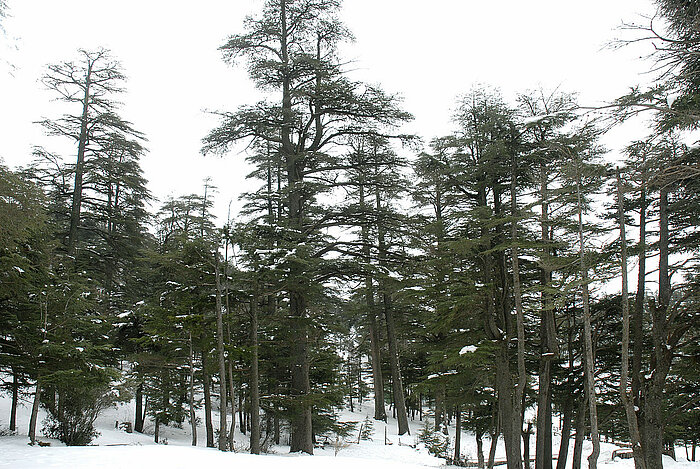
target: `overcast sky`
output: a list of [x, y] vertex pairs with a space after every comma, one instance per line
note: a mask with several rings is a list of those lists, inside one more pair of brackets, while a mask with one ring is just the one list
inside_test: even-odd
[[[260, 96], [247, 79], [244, 68], [234, 69], [223, 63], [217, 49], [228, 35], [242, 31], [242, 18], [259, 10], [263, 0], [132, 0], [110, 1], [84, 0], [8, 0], [10, 17], [5, 20], [6, 36], [0, 38], [0, 156], [10, 166], [24, 165], [31, 160], [31, 147], [38, 144], [66, 155], [66, 161], [73, 161], [75, 152], [57, 137], [47, 138], [33, 121], [59, 116], [59, 108], [39, 82], [47, 64], [74, 59], [78, 48], [108, 48], [121, 62], [128, 77], [121, 115], [147, 136], [149, 153], [141, 161], [152, 192], [158, 199], [201, 191], [204, 177], [211, 176], [219, 189], [216, 211], [222, 218], [231, 199], [234, 213], [240, 204], [236, 199], [243, 187], [253, 187], [244, 180], [247, 170], [242, 155], [234, 152], [223, 158], [200, 156], [201, 139], [217, 123], [205, 110], [233, 110], [239, 105], [256, 101]], [[407, 128], [427, 141], [452, 131], [450, 119], [457, 95], [466, 93], [475, 82], [499, 87], [508, 100], [520, 92], [539, 87], [579, 93], [581, 104], [597, 104], [625, 93], [629, 87], [649, 80], [648, 64], [639, 58], [649, 51], [642, 46], [615, 51], [605, 48], [607, 42], [623, 34], [615, 29], [624, 21], [635, 21], [655, 10], [650, 0], [590, 0], [583, 2], [556, 0], [505, 1], [435, 0], [345, 0], [342, 17], [357, 39], [355, 43], [345, 48], [345, 58], [353, 61], [354, 77], [380, 85], [386, 90], [404, 96], [404, 108], [416, 117]], [[608, 146], [614, 151], [627, 140], [644, 135], [620, 135], [608, 137]]]

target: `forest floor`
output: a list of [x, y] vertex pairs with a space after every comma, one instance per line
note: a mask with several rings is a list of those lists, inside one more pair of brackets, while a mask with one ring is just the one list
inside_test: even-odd
[[[267, 454], [260, 456], [246, 454], [249, 439], [236, 428], [235, 439], [236, 453], [228, 453], [205, 447], [206, 435], [203, 424], [198, 427], [198, 447], [191, 447], [190, 427], [185, 423], [182, 428], [161, 426], [160, 439], [168, 444], [155, 444], [153, 440], [153, 423], [148, 420], [143, 433], [128, 433], [115, 427], [116, 422], [133, 421], [134, 402], [123, 404], [107, 410], [100, 415], [96, 425], [100, 434], [89, 447], [66, 447], [60, 442], [41, 437], [41, 441], [50, 442], [50, 446], [28, 446], [27, 431], [31, 404], [24, 401], [18, 410], [16, 435], [7, 435], [11, 400], [5, 395], [0, 395], [0, 438], [0, 467], [11, 467], [16, 469], [49, 468], [81, 469], [86, 468], [147, 468], [190, 469], [202, 467], [254, 467], [261, 469], [284, 467], [288, 469], [376, 469], [413, 469], [445, 466], [444, 460], [431, 455], [418, 442], [418, 435], [424, 423], [416, 419], [410, 421], [411, 435], [398, 436], [396, 421], [390, 418], [388, 423], [374, 422], [372, 440], [363, 440], [357, 443], [359, 428], [366, 416], [373, 416], [372, 402], [367, 400], [353, 412], [346, 410], [339, 415], [341, 422], [357, 422], [357, 429], [343, 440], [329, 439], [326, 445], [316, 448], [314, 456], [290, 454], [288, 446], [271, 446]], [[633, 469], [633, 460], [611, 460], [612, 451], [618, 447], [613, 444], [602, 442], [599, 466], [605, 469]], [[700, 462], [687, 462], [684, 448], [677, 448], [677, 461], [664, 456], [664, 469], [700, 469]], [[476, 461], [476, 442], [473, 434], [462, 431], [462, 457], [472, 461]], [[496, 461], [504, 460], [505, 455], [503, 442], [498, 441]], [[584, 444], [584, 459], [590, 453], [591, 443], [587, 440]], [[488, 458], [489, 440], [484, 438], [484, 451]], [[558, 453], [559, 439], [555, 435], [554, 454]], [[451, 426], [449, 432], [453, 442], [456, 429]], [[40, 423], [46, 415], [42, 409], [39, 418]], [[213, 419], [216, 427], [219, 417], [215, 412]], [[534, 455], [534, 434], [530, 454]], [[203, 412], [199, 416], [203, 422]]]

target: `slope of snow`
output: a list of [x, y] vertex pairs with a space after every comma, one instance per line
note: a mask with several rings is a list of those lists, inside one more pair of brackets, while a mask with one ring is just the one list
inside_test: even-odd
[[[244, 454], [248, 443], [247, 438], [237, 429], [235, 437], [238, 453], [225, 453], [205, 446], [205, 431], [202, 424], [198, 429], [198, 447], [192, 447], [189, 427], [186, 422], [182, 428], [161, 427], [160, 434], [169, 443], [157, 445], [153, 442], [153, 423], [146, 424], [145, 434], [125, 432], [115, 428], [115, 422], [133, 421], [133, 402], [107, 410], [98, 418], [97, 427], [101, 434], [90, 447], [67, 447], [52, 439], [49, 447], [29, 446], [26, 434], [28, 426], [30, 404], [25, 401], [18, 411], [18, 431], [16, 435], [0, 436], [0, 467], [11, 467], [17, 469], [44, 468], [85, 468], [126, 469], [164, 467], [169, 469], [223, 466], [221, 467], [255, 467], [259, 469], [277, 468], [283, 466], [287, 469], [358, 469], [421, 469], [445, 466], [444, 460], [432, 456], [418, 444], [417, 437], [423, 423], [416, 419], [409, 422], [411, 435], [398, 436], [396, 420], [390, 418], [387, 423], [373, 421], [373, 440], [357, 442], [359, 427], [367, 416], [372, 417], [374, 412], [371, 400], [366, 400], [363, 405], [355, 406], [355, 412], [343, 411], [338, 418], [345, 422], [357, 422], [357, 430], [344, 441], [328, 441], [327, 445], [315, 449], [315, 456], [288, 454], [289, 447], [277, 446], [270, 448], [270, 454], [259, 456]], [[634, 469], [632, 460], [610, 460], [610, 455], [617, 446], [602, 442], [599, 465], [607, 469]], [[463, 457], [476, 461], [476, 446], [474, 435], [468, 432], [462, 432], [461, 444]], [[678, 463], [665, 456], [664, 463], [665, 469], [700, 469], [700, 462], [686, 462], [682, 451], [678, 451]], [[7, 430], [9, 418], [10, 402], [7, 396], [0, 396], [0, 430]], [[496, 452], [496, 460], [503, 460], [506, 454], [500, 440]], [[591, 445], [587, 440], [584, 444], [584, 459], [590, 453]], [[490, 441], [484, 438], [484, 451], [487, 458]], [[535, 436], [532, 435], [530, 455], [534, 455]], [[555, 435], [554, 454], [558, 453], [559, 440]], [[453, 425], [449, 430], [450, 436], [454, 442], [455, 429]], [[46, 416], [42, 409], [39, 422]], [[218, 416], [212, 416], [216, 426]], [[204, 420], [200, 409], [200, 419]], [[41, 436], [42, 441], [50, 441]]]

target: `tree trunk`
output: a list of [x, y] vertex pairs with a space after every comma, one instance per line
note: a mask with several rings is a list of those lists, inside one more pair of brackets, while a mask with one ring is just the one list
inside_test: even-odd
[[642, 368], [644, 341], [644, 311], [646, 279], [646, 259], [647, 255], [646, 238], [647, 209], [648, 205], [647, 198], [647, 181], [645, 160], [642, 164], [639, 200], [640, 205], [639, 222], [639, 244], [637, 290], [635, 300], [633, 314], [631, 319], [632, 347], [631, 389], [632, 393], [633, 405], [641, 410]]
[[444, 427], [443, 404], [443, 396], [442, 387], [440, 385], [435, 391], [434, 421], [434, 428], [436, 432], [442, 432]]
[[189, 335], [189, 376], [190, 380], [188, 401], [189, 399], [189, 409], [191, 428], [191, 442], [192, 446], [197, 446], [197, 425], [195, 409], [194, 398], [195, 379], [194, 362], [194, 356], [191, 333]]
[[30, 421], [29, 426], [29, 430], [28, 434], [31, 444], [34, 445], [36, 441], [36, 432], [38, 413], [40, 402], [42, 389], [40, 383], [39, 378], [37, 378], [35, 393], [32, 406]]
[[526, 469], [530, 469], [530, 438], [532, 431], [532, 422], [528, 422], [527, 427], [522, 433], [523, 451], [523, 462]]
[[455, 423], [456, 427], [455, 434], [454, 459], [458, 465], [461, 460], [461, 426], [462, 420], [461, 409], [460, 405], [457, 405]]
[[651, 305], [652, 330], [651, 334], [653, 347], [651, 364], [652, 368], [651, 379], [644, 385], [642, 407], [642, 449], [645, 457], [646, 469], [662, 469], [662, 457], [664, 448], [663, 431], [664, 424], [663, 411], [665, 402], [664, 395], [665, 382], [669, 371], [672, 358], [672, 351], [668, 341], [668, 328], [667, 313], [670, 305], [671, 293], [669, 262], [668, 188], [662, 187], [659, 191], [659, 278], [658, 300]]
[[399, 435], [410, 433], [403, 389], [398, 352], [397, 341], [394, 326], [394, 318], [390, 295], [385, 293], [384, 296], [384, 309], [387, 332], [387, 337], [390, 367], [392, 378], [392, 385], [394, 408], [398, 422], [398, 431]]
[[159, 442], [159, 435], [160, 421], [158, 416], [155, 417], [154, 430], [154, 441], [157, 445]]
[[551, 280], [551, 270], [549, 266], [550, 249], [548, 189], [548, 180], [547, 169], [543, 166], [540, 171], [541, 195], [541, 234], [543, 245], [543, 267], [541, 273], [542, 297], [542, 307], [540, 329], [539, 389], [538, 394], [535, 469], [552, 469], [552, 360], [557, 352], [554, 312], [546, 289]]
[[521, 433], [520, 424], [521, 416], [514, 413], [513, 402], [513, 397], [512, 380], [510, 376], [510, 370], [506, 348], [507, 344], [503, 341], [499, 341], [498, 351], [496, 353], [496, 384], [499, 396], [498, 401], [498, 408], [499, 420], [501, 423], [501, 432], [503, 435], [508, 469], [522, 469], [522, 464], [520, 443]]
[[260, 443], [260, 426], [259, 403], [259, 382], [258, 359], [258, 305], [257, 288], [254, 286], [254, 292], [250, 307], [251, 323], [250, 335], [252, 352], [250, 376], [250, 392], [251, 422], [250, 445], [250, 450], [252, 454], [260, 454], [261, 450]]
[[207, 367], [207, 355], [206, 351], [202, 351], [202, 369], [204, 389], [205, 412], [206, 444], [207, 447], [215, 447], [213, 426], [212, 419], [211, 388], [210, 376]]
[[[525, 390], [527, 383], [527, 373], [525, 365], [525, 340], [524, 313], [522, 303], [522, 291], [520, 278], [519, 261], [518, 233], [517, 229], [518, 225], [518, 216], [519, 212], [517, 202], [516, 176], [517, 172], [515, 158], [513, 158], [511, 174], [511, 213], [513, 217], [511, 224], [511, 235], [512, 249], [511, 258], [513, 274], [513, 291], [516, 313], [517, 347], [517, 358], [518, 378], [517, 385], [514, 396], [514, 407], [513, 411], [514, 417], [518, 419], [518, 426], [522, 431], [522, 425]], [[525, 467], [529, 469], [529, 442], [525, 447], [526, 456], [524, 459]], [[528, 442], [529, 440], [530, 424], [528, 424]]]
[[[235, 416], [236, 415], [235, 402], [235, 391], [233, 381], [233, 366], [230, 360], [229, 360], [227, 368], [228, 376], [228, 382], [230, 395], [231, 409], [231, 422], [230, 429], [228, 437], [228, 446], [230, 451], [234, 451]], [[230, 344], [230, 335], [228, 340]]]
[[565, 469], [568, 457], [568, 452], [571, 434], [571, 429], [573, 409], [573, 396], [568, 396], [565, 402], [562, 417], [563, 423], [561, 433], [560, 445], [557, 462], [556, 469]]
[[143, 382], [140, 382], [136, 389], [135, 402], [136, 400], [135, 418], [135, 422], [134, 431], [141, 433], [143, 433], [144, 422], [143, 395]]
[[16, 431], [16, 420], [18, 401], [19, 384], [18, 375], [16, 370], [13, 366], [12, 370], [12, 374], [13, 378], [11, 388], [11, 406], [9, 426], [9, 430], [13, 432]]
[[225, 452], [227, 448], [227, 414], [228, 410], [227, 401], [226, 374], [225, 349], [224, 351], [223, 313], [222, 290], [219, 262], [219, 255], [216, 251], [214, 254], [216, 293], [216, 303], [217, 351], [219, 370], [219, 398], [220, 402], [219, 409], [219, 428], [218, 449]]
[[629, 363], [630, 321], [630, 313], [628, 293], [627, 250], [626, 231], [624, 213], [624, 201], [622, 189], [622, 182], [619, 169], [616, 176], [617, 182], [618, 222], [620, 231], [621, 253], [621, 273], [622, 287], [621, 291], [623, 322], [622, 331], [621, 372], [619, 391], [626, 415], [632, 446], [635, 465], [635, 469], [646, 469], [643, 452], [640, 443], [640, 436], [638, 423], [633, 400], [627, 390], [628, 383]]
[[[394, 320], [394, 314], [391, 295], [384, 280], [380, 286], [382, 290], [383, 306], [386, 326], [389, 358], [392, 381], [392, 385], [394, 408], [398, 422], [398, 434], [403, 435], [410, 432], [403, 388], [400, 366], [400, 362]], [[384, 229], [381, 219], [377, 224], [378, 233], [379, 265], [386, 268], [386, 249]], [[380, 189], [377, 187], [376, 200], [376, 206], [379, 218], [382, 211], [382, 207], [380, 193]]]
[[580, 402], [578, 406], [576, 418], [576, 431], [572, 461], [572, 469], [581, 469], [582, 455], [582, 450], [586, 427], [586, 410], [588, 397], [584, 391], [584, 397]]
[[82, 199], [82, 195], [85, 151], [87, 143], [88, 115], [93, 62], [89, 60], [85, 80], [85, 86], [84, 95], [82, 101], [83, 108], [80, 121], [80, 133], [78, 143], [78, 150], [77, 159], [75, 167], [74, 186], [72, 197], [71, 213], [69, 230], [68, 247], [69, 254], [74, 255], [77, 241]]
[[483, 432], [477, 431], [476, 430], [475, 435], [477, 450], [477, 463], [479, 469], [485, 469], [485, 460], [483, 450]]
[[[307, 305], [305, 286], [309, 280], [303, 263], [295, 262], [290, 265], [288, 276], [290, 287], [288, 291], [292, 332], [294, 339], [291, 350], [292, 355], [291, 390], [294, 401], [291, 407], [290, 430], [290, 451], [313, 454], [312, 427], [312, 407], [308, 397], [310, 393], [308, 344]], [[304, 202], [303, 173], [302, 169], [303, 157], [297, 154], [292, 139], [293, 119], [290, 64], [288, 45], [287, 8], [287, 0], [279, 0], [281, 29], [280, 40], [280, 48], [282, 68], [281, 146], [280, 150], [286, 166], [288, 189], [287, 199], [289, 228], [302, 234], [304, 215]]]
[[493, 469], [495, 462], [495, 456], [498, 442], [498, 438], [500, 433], [500, 426], [501, 428], [499, 413], [495, 413], [496, 419], [496, 424], [490, 433], [490, 445], [488, 463], [488, 469]]
[[[381, 420], [386, 422], [387, 418], [385, 407], [383, 374], [382, 376], [381, 350], [380, 333], [378, 326], [374, 298], [374, 289], [372, 275], [368, 272], [365, 276], [365, 291], [367, 310], [369, 321], [372, 371], [375, 409], [374, 416], [375, 420]], [[362, 225], [361, 232], [363, 244], [363, 256], [368, 269], [371, 263], [371, 251], [369, 231], [369, 227], [366, 223]], [[359, 200], [361, 208], [366, 208], [364, 188], [364, 183], [359, 186]]]
[[581, 176], [580, 173], [577, 182], [578, 227], [579, 233], [579, 249], [582, 289], [583, 315], [583, 335], [585, 347], [585, 376], [586, 388], [589, 402], [590, 430], [593, 449], [588, 459], [589, 463], [589, 469], [596, 469], [597, 465], [597, 461], [600, 453], [600, 444], [598, 431], [597, 402], [595, 386], [594, 357], [592, 334], [588, 278], [588, 268], [585, 257], [585, 252], [583, 238], [583, 224], [582, 220], [583, 214], [582, 197], [580, 183]]

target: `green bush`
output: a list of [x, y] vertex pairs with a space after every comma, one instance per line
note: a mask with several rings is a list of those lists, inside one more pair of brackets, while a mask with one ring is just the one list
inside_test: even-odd
[[89, 373], [77, 370], [67, 370], [54, 373], [44, 384], [43, 403], [48, 412], [48, 416], [43, 422], [42, 432], [46, 437], [58, 439], [69, 446], [82, 446], [87, 445], [100, 433], [95, 430], [94, 424], [100, 412], [115, 403], [115, 396], [110, 387], [109, 374], [104, 372], [93, 372]]
[[423, 443], [430, 453], [440, 458], [449, 459], [449, 449], [450, 443], [449, 436], [435, 430], [434, 426], [431, 423], [427, 422], [421, 430], [418, 436], [418, 440]]

